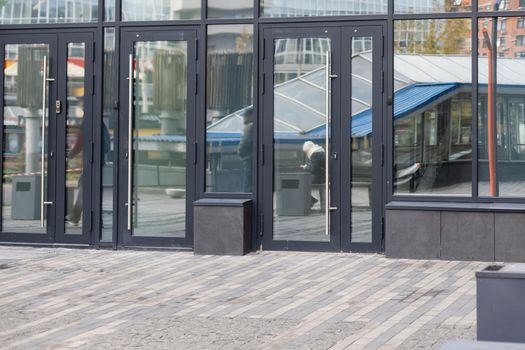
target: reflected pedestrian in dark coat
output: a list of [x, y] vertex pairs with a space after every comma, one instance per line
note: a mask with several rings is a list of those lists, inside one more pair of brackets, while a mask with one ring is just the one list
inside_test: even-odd
[[311, 141], [306, 141], [303, 146], [303, 151], [306, 157], [306, 164], [300, 166], [305, 170], [313, 174], [312, 180], [312, 184], [323, 184], [325, 181], [325, 163], [326, 157], [324, 148], [318, 145]]
[[251, 192], [252, 184], [252, 169], [253, 147], [253, 123], [254, 125], [253, 107], [248, 107], [242, 114], [244, 122], [244, 127], [238, 150], [238, 154], [242, 162], [243, 172], [243, 178], [242, 191], [247, 193]]

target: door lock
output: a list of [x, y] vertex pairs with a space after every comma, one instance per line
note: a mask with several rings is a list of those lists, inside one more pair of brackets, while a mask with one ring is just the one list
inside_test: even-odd
[[55, 112], [56, 114], [60, 114], [61, 113], [62, 105], [61, 101], [60, 100], [56, 100], [55, 103]]

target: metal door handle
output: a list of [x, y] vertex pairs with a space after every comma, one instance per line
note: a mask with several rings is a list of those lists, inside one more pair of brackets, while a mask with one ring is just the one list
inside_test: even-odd
[[331, 206], [331, 201], [330, 170], [330, 136], [331, 114], [331, 80], [337, 77], [337, 75], [332, 74], [331, 67], [331, 51], [326, 51], [326, 92], [325, 99], [326, 97], [325, 106], [326, 117], [325, 134], [325, 203], [325, 233], [328, 237], [330, 234], [330, 212], [338, 209]]
[[132, 198], [132, 184], [133, 176], [132, 178], [133, 162], [133, 54], [129, 54], [129, 65], [128, 88], [128, 180], [127, 207], [127, 227], [128, 231], [132, 231], [132, 211], [133, 207]]
[[48, 72], [48, 57], [44, 55], [43, 60], [42, 89], [42, 109], [41, 132], [41, 181], [40, 188], [41, 192], [40, 205], [40, 224], [41, 228], [45, 228], [45, 206], [54, 204], [53, 203], [45, 200], [45, 162], [46, 128], [47, 97], [47, 87], [48, 83], [54, 81], [54, 79], [47, 76]]

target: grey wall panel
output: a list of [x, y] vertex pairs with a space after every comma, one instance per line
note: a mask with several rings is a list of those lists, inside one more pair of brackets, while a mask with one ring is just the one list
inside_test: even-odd
[[495, 257], [496, 261], [511, 262], [525, 262], [525, 214], [511, 213], [495, 213]]
[[454, 212], [441, 212], [441, 241], [442, 247], [441, 258], [447, 260], [465, 260], [494, 261], [495, 247], [494, 240], [495, 236], [494, 229], [494, 213]]
[[386, 216], [385, 249], [386, 256], [390, 258], [436, 259], [440, 258], [440, 211], [387, 210]]

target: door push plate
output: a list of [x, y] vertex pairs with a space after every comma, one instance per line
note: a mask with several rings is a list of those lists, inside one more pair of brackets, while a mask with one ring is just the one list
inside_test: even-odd
[[60, 115], [61, 111], [62, 104], [60, 100], [56, 100], [55, 103], [55, 113]]

